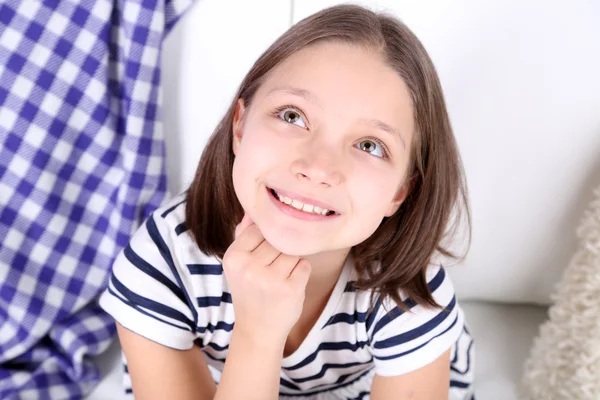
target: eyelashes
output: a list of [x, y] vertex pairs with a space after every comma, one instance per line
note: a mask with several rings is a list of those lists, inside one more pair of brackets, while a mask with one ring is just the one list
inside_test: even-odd
[[[380, 156], [375, 156], [386, 159], [390, 158], [390, 154], [389, 151], [386, 146], [380, 139], [373, 137], [367, 137], [358, 142], [357, 145], [368, 141], [374, 142], [377, 146], [380, 146], [382, 151], [382, 155]], [[362, 148], [363, 146], [358, 147], [363, 151], [368, 152]], [[375, 149], [373, 150], [377, 150], [376, 146]], [[372, 154], [374, 153], [370, 153], [368, 154]]]
[[[272, 113], [272, 115], [281, 120], [307, 130], [307, 128], [304, 113], [300, 108], [292, 104], [286, 104], [275, 109]], [[371, 136], [363, 138], [354, 146], [364, 152], [379, 158], [386, 159], [390, 159], [390, 153], [388, 148], [383, 141], [378, 138]], [[282, 113], [288, 112], [286, 111], [291, 111], [292, 113], [297, 114], [297, 118], [292, 122], [286, 118], [282, 117]], [[380, 155], [377, 155], [372, 152], [366, 151], [365, 146], [359, 146], [360, 144], [366, 142], [371, 142], [374, 144], [366, 147], [375, 151], [379, 150], [378, 146], [381, 150]], [[303, 125], [296, 125], [294, 122], [300, 121], [299, 120], [303, 121]]]
[[[272, 113], [280, 119], [292, 124], [294, 123], [289, 121], [285, 118], [281, 118], [281, 114], [286, 112], [287, 111], [291, 111], [297, 114], [298, 118], [303, 120], [304, 122], [304, 112], [297, 107], [292, 105], [286, 105], [279, 107]], [[301, 126], [302, 128], [307, 129], [305, 121], [303, 126]]]

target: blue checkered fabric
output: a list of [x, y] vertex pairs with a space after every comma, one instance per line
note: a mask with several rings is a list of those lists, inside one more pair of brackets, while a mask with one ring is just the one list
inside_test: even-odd
[[142, 220], [161, 204], [166, 194], [164, 137], [160, 120], [160, 52], [162, 40], [193, 0], [1, 0], [0, 5], [0, 399], [45, 398], [55, 399], [82, 398], [100, 380], [99, 371], [89, 358], [106, 349], [115, 334], [114, 321], [97, 305], [97, 298], [106, 286], [113, 260]]

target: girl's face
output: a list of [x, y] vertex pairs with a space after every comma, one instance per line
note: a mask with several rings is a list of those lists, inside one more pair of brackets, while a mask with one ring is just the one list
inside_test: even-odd
[[242, 100], [238, 100], [233, 127], [233, 151], [236, 156], [233, 168], [233, 184], [241, 205], [271, 244], [284, 254], [303, 256], [350, 248], [368, 238], [378, 227], [385, 216], [392, 216], [406, 196], [409, 188], [405, 181], [414, 129], [411, 97], [403, 80], [373, 52], [340, 43], [325, 43], [305, 48], [292, 55], [272, 71], [257, 92], [250, 107], [245, 108]]

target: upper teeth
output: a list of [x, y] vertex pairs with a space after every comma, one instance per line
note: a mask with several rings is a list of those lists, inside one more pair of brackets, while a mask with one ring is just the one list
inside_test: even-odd
[[324, 215], [324, 216], [328, 214], [330, 210], [321, 208], [317, 206], [314, 206], [310, 204], [305, 204], [299, 201], [280, 194], [274, 191], [280, 201], [293, 207], [299, 210], [310, 213], [314, 213]]

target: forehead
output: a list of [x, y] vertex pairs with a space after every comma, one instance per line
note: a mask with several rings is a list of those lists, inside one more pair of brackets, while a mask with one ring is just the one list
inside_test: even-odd
[[390, 124], [407, 135], [412, 135], [413, 125], [412, 99], [404, 80], [383, 59], [382, 55], [371, 50], [344, 43], [329, 42], [307, 47], [293, 54], [271, 71], [258, 91], [256, 96], [265, 99], [289, 96], [299, 97], [328, 113], [339, 115], [351, 114], [360, 119], [378, 119]]

